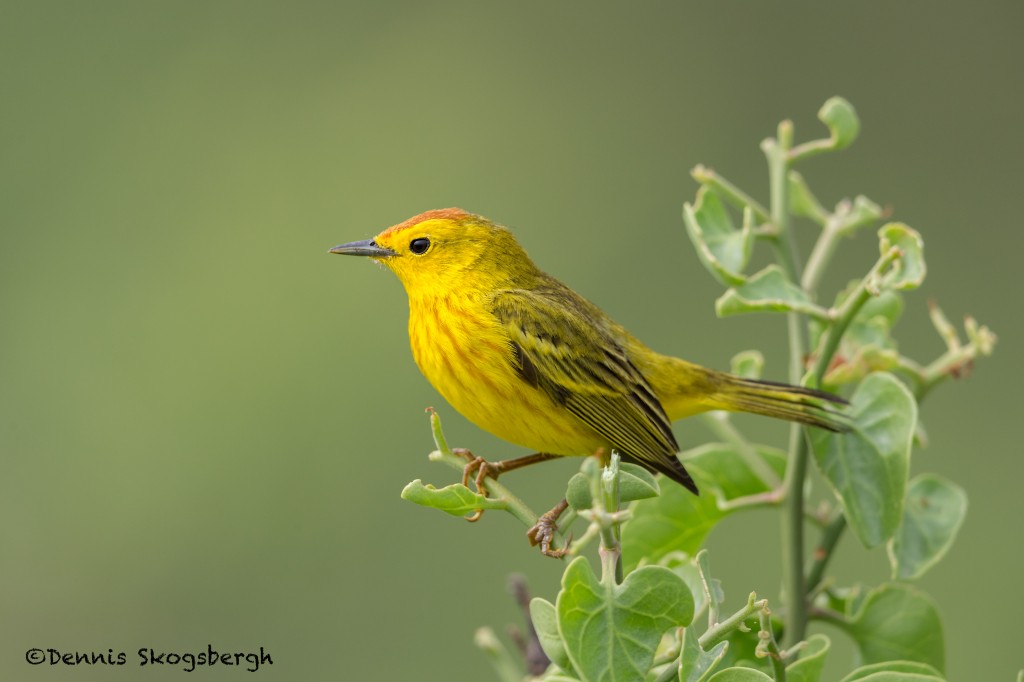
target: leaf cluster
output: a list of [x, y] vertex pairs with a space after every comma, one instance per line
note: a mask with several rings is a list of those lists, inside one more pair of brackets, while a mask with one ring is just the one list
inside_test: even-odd
[[[966, 493], [954, 483], [930, 472], [911, 476], [911, 452], [926, 443], [919, 403], [938, 385], [967, 371], [976, 359], [992, 352], [996, 336], [969, 317], [964, 322], [965, 341], [936, 305], [930, 317], [947, 351], [927, 362], [903, 356], [894, 334], [907, 292], [921, 287], [927, 273], [922, 235], [902, 222], [886, 222], [878, 204], [861, 195], [826, 208], [793, 166], [810, 157], [843, 149], [856, 139], [861, 126], [851, 104], [833, 97], [818, 112], [829, 136], [794, 145], [792, 123], [781, 122], [776, 137], [763, 141], [772, 193], [767, 207], [714, 171], [699, 165], [692, 173], [700, 185], [695, 200], [683, 207], [683, 223], [700, 262], [725, 289], [714, 305], [719, 317], [762, 312], [789, 317], [790, 382], [839, 393], [850, 401], [842, 416], [849, 428], [840, 433], [797, 427], [787, 449], [749, 440], [725, 412], [702, 415], [717, 439], [679, 455], [703, 492], [698, 498], [677, 485], [662, 485], [645, 470], [616, 462], [602, 473], [590, 458], [566, 492], [571, 509], [560, 525], [563, 534], [577, 518], [589, 522], [586, 531], [564, 552], [571, 558], [554, 602], [535, 598], [528, 608], [540, 645], [552, 663], [538, 678], [551, 682], [653, 680], [736, 682], [759, 680], [819, 681], [832, 642], [823, 634], [807, 635], [807, 622], [822, 621], [837, 627], [857, 645], [860, 665], [842, 679], [901, 682], [944, 680], [945, 642], [936, 601], [912, 584], [949, 552], [967, 511]], [[724, 518], [765, 506], [779, 509], [784, 531], [780, 551], [786, 582], [778, 614], [752, 593], [745, 608], [725, 617], [719, 612], [723, 589], [712, 577], [704, 540]], [[406, 499], [464, 517], [480, 509], [505, 509], [530, 525], [537, 515], [502, 485], [488, 483], [489, 497], [458, 483], [438, 490], [415, 481], [402, 492]], [[848, 529], [866, 550], [885, 545], [892, 579], [879, 585], [837, 585], [828, 573], [835, 547]], [[824, 275], [843, 241], [875, 227], [879, 255], [859, 279], [831, 294], [819, 290]], [[523, 679], [524, 672], [494, 638], [483, 637], [503, 680]], [[754, 349], [736, 355], [733, 372], [757, 379], [763, 369], [764, 358]], [[803, 268], [799, 268], [793, 231], [815, 229], [817, 238]], [[432, 418], [439, 450], [430, 457], [460, 468], [465, 464], [448, 449], [435, 414]], [[746, 272], [759, 245], [771, 248], [775, 262], [754, 273]], [[811, 513], [806, 507], [810, 491], [821, 482], [832, 501]], [[582, 555], [597, 539], [602, 574], [597, 575]], [[804, 537], [809, 529], [820, 534], [815, 552], [808, 551]]]

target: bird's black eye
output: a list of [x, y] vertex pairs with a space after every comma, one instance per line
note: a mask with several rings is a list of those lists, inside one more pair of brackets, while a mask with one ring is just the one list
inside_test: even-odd
[[411, 241], [409, 246], [410, 250], [413, 254], [420, 255], [424, 254], [430, 248], [430, 240], [427, 238], [418, 238]]

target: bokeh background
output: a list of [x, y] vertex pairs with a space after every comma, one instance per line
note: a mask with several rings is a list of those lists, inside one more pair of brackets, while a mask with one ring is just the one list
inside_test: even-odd
[[[904, 352], [927, 361], [943, 351], [924, 310], [933, 297], [954, 320], [970, 312], [1000, 335], [997, 355], [929, 398], [922, 414], [933, 444], [915, 454], [914, 472], [935, 471], [964, 485], [971, 498], [969, 517], [951, 554], [920, 582], [942, 605], [952, 679], [1009, 680], [1023, 664], [1019, 642], [1022, 495], [1019, 420], [1022, 87], [1024, 8], [1014, 2], [698, 3], [7, 2], [0, 3], [0, 193], [0, 678], [12, 680], [182, 679], [180, 669], [137, 668], [136, 650], [268, 650], [275, 664], [258, 672], [262, 680], [492, 680], [485, 658], [471, 643], [475, 627], [520, 622], [505, 586], [508, 573], [525, 572], [535, 593], [553, 598], [562, 566], [528, 548], [518, 524], [493, 512], [475, 525], [407, 504], [397, 494], [413, 478], [448, 484], [455, 472], [425, 460], [432, 447], [424, 407], [439, 407], [451, 442], [497, 458], [519, 454], [454, 414], [418, 373], [406, 345], [406, 299], [397, 280], [369, 263], [326, 255], [330, 245], [365, 237], [430, 207], [461, 206], [511, 226], [539, 264], [585, 294], [655, 348], [720, 368], [745, 347], [766, 350], [769, 378], [785, 378], [783, 318], [715, 318], [712, 304], [721, 289], [696, 262], [679, 213], [696, 189], [688, 170], [704, 162], [766, 200], [765, 164], [757, 143], [790, 116], [800, 141], [824, 134], [814, 114], [827, 97], [841, 93], [857, 107], [864, 129], [853, 149], [806, 163], [801, 170], [825, 203], [862, 192], [923, 233], [930, 272], [924, 290], [912, 293], [898, 331]], [[775, 600], [779, 586], [777, 518], [768, 511], [733, 519], [712, 537], [713, 563], [734, 605], [753, 588]], [[577, 463], [565, 460], [508, 479], [538, 509], [558, 498]], [[129, 653], [122, 668], [28, 666], [28, 648]], [[866, 553], [848, 536], [835, 565], [841, 580], [881, 581], [888, 575], [884, 549]], [[869, 231], [845, 247], [825, 288], [834, 291], [874, 262], [878, 247]], [[759, 438], [784, 440], [785, 428], [753, 419], [741, 423]], [[685, 448], [709, 437], [698, 424], [676, 426]], [[835, 632], [835, 677], [852, 655]]]

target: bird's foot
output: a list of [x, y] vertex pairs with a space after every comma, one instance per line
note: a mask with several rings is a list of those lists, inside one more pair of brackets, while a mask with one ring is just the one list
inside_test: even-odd
[[[452, 453], [465, 459], [467, 463], [463, 470], [462, 485], [468, 488], [470, 479], [472, 476], [478, 494], [489, 496], [485, 481], [488, 477], [495, 481], [500, 474], [540, 462], [557, 458], [559, 456], [545, 453], [537, 453], [517, 458], [494, 462], [490, 462], [481, 457], [475, 456], [469, 449], [459, 448], [453, 448]], [[481, 518], [484, 510], [479, 509], [465, 519], [471, 522], [475, 522]]]
[[568, 506], [567, 500], [563, 499], [555, 507], [540, 516], [534, 526], [527, 531], [527, 535], [532, 546], [540, 545], [542, 554], [553, 558], [562, 558], [568, 553], [572, 538], [568, 538], [564, 547], [557, 549], [551, 548], [557, 528], [557, 521]]
[[[470, 450], [463, 448], [453, 448], [452, 453], [466, 459], [467, 463], [463, 470], [462, 485], [468, 488], [470, 479], [475, 473], [474, 483], [478, 494], [488, 496], [489, 492], [486, 487], [485, 479], [489, 477], [496, 480], [503, 469], [501, 466], [502, 462], [492, 463], [479, 456], [475, 456]], [[484, 513], [484, 509], [476, 509], [472, 515], [465, 517], [468, 522], [477, 522]]]
[[468, 487], [471, 476], [478, 493], [484, 495], [488, 495], [485, 479], [489, 477], [495, 480], [504, 471], [503, 462], [489, 462], [482, 457], [476, 456], [468, 449], [460, 448], [454, 448], [451, 452], [466, 459], [467, 463], [463, 470], [462, 485]]

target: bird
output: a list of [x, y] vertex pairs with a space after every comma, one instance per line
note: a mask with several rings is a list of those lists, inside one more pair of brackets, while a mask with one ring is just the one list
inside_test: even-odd
[[[652, 350], [583, 296], [537, 267], [510, 230], [482, 216], [458, 208], [432, 209], [385, 229], [371, 239], [341, 244], [328, 250], [334, 254], [367, 257], [394, 273], [405, 288], [409, 305], [409, 335], [413, 358], [424, 376], [454, 408], [473, 423], [504, 440], [537, 451], [524, 464], [558, 457], [617, 452], [623, 460], [664, 475], [697, 495], [698, 487], [677, 456], [679, 448], [671, 422], [709, 410], [749, 412], [835, 431], [846, 430], [834, 406], [846, 403], [842, 398], [815, 389], [735, 376]], [[515, 459], [488, 469], [485, 461], [481, 476], [517, 467]]]

